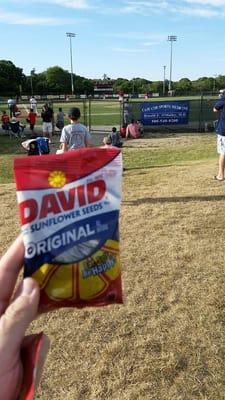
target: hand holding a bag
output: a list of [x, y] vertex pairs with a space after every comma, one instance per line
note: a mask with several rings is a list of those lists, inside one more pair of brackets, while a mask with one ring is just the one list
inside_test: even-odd
[[24, 252], [24, 244], [20, 235], [8, 250], [3, 256], [0, 261], [0, 361], [0, 400], [16, 400], [21, 391], [24, 372], [21, 357], [21, 350], [24, 344], [24, 340], [25, 332], [31, 322], [37, 316], [37, 312], [39, 300], [39, 288], [37, 282], [31, 278], [27, 278], [20, 283], [11, 303], [11, 298], [13, 294], [15, 287], [19, 271], [23, 264]]

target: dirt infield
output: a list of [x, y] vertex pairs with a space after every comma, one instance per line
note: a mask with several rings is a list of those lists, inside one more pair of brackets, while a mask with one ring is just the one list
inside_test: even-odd
[[[211, 177], [217, 166], [215, 160], [205, 162], [126, 171], [123, 178], [123, 197], [120, 220], [121, 240], [121, 254], [124, 297], [124, 305], [93, 309], [64, 309], [40, 316], [32, 325], [30, 332], [44, 331], [51, 339], [51, 347], [36, 398], [42, 400], [196, 400], [223, 400], [225, 391], [224, 374], [224, 357], [225, 309], [224, 294], [225, 286], [224, 259], [225, 183], [214, 182]], [[18, 212], [14, 184], [0, 185], [0, 230], [1, 250], [6, 249], [19, 230]], [[156, 138], [127, 142], [126, 146], [136, 147], [165, 146], [165, 139], [172, 147], [178, 144], [185, 149], [186, 140], [201, 140], [181, 135], [177, 137], [171, 135], [168, 139]]]

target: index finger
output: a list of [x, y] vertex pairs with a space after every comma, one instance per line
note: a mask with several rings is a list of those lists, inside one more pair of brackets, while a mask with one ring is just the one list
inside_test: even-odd
[[23, 264], [24, 254], [24, 246], [21, 233], [20, 234], [0, 260], [0, 317], [8, 305], [11, 297], [13, 293], [18, 276], [18, 274]]

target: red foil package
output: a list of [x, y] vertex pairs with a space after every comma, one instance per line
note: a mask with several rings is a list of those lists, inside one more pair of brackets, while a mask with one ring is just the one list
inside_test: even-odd
[[115, 303], [122, 303], [121, 274], [119, 248], [119, 238], [118, 223], [121, 194], [122, 161], [120, 149], [113, 148], [91, 148], [72, 151], [57, 155], [50, 155], [15, 158], [14, 169], [22, 231], [25, 248], [24, 277], [31, 276], [38, 281], [41, 289], [40, 306], [38, 310], [42, 312], [61, 307], [71, 307], [100, 306]]
[[43, 367], [45, 360], [50, 344], [48, 337], [42, 333], [38, 333], [40, 334], [35, 334], [25, 337], [24, 343], [21, 352], [21, 357], [23, 365], [23, 381], [21, 391], [18, 400], [33, 400], [35, 395], [36, 388], [37, 388], [40, 380]]

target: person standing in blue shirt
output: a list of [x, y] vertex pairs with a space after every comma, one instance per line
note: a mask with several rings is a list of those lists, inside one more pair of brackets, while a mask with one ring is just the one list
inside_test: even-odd
[[219, 165], [218, 174], [212, 178], [215, 180], [222, 181], [224, 180], [225, 162], [225, 89], [221, 90], [220, 89], [219, 99], [215, 104], [213, 110], [215, 112], [219, 113], [219, 117], [216, 126], [215, 131], [217, 134], [217, 151], [219, 155]]

